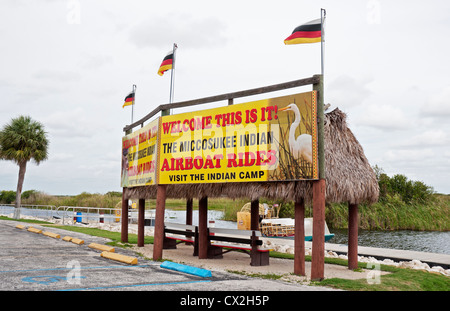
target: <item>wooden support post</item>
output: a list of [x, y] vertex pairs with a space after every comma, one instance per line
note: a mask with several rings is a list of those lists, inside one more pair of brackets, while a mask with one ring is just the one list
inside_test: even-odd
[[294, 274], [304, 276], [306, 275], [305, 270], [305, 243], [304, 224], [304, 220], [305, 210], [304, 201], [303, 199], [295, 203], [295, 226], [294, 249]]
[[123, 188], [122, 199], [121, 221], [121, 242], [124, 243], [128, 243], [128, 199], [125, 199], [125, 194], [126, 188]]
[[251, 225], [250, 229], [253, 230], [259, 230], [259, 199], [257, 199], [252, 201], [251, 202], [251, 217], [250, 221]]
[[325, 230], [325, 179], [320, 179], [313, 182], [313, 229], [312, 252], [311, 275], [311, 280], [320, 281], [324, 279], [324, 272]]
[[358, 204], [349, 204], [348, 237], [348, 269], [353, 270], [358, 268]]
[[164, 217], [165, 211], [166, 189], [166, 185], [157, 185], [156, 209], [155, 220], [154, 239], [153, 256], [153, 260], [161, 260], [163, 251], [164, 231]]
[[[192, 198], [188, 198], [186, 202], [186, 225], [192, 225], [193, 221], [193, 200]], [[198, 256], [198, 250], [194, 250], [194, 256]], [[186, 245], [190, 245], [193, 243], [187, 242], [185, 242]]]
[[313, 90], [317, 91], [317, 130], [318, 148], [318, 170], [319, 180], [313, 182], [313, 231], [312, 252], [311, 275], [311, 280], [324, 280], [324, 275], [325, 227], [325, 194], [326, 186], [324, 138], [324, 98], [323, 75], [316, 75], [313, 77], [318, 78], [318, 82], [314, 83]]
[[139, 199], [138, 204], [138, 237], [137, 246], [139, 247], [143, 247], [144, 245], [144, 241], [145, 221], [145, 199]]
[[199, 249], [198, 251], [199, 259], [207, 259], [208, 257], [208, 239], [207, 218], [207, 196], [203, 197], [199, 200], [199, 227], [198, 225], [199, 231]]
[[[124, 243], [128, 243], [128, 199], [125, 199], [125, 193], [127, 189], [126, 187], [123, 187], [122, 198], [121, 220], [121, 242]], [[125, 131], [125, 135], [131, 134], [132, 133], [132, 129], [128, 129]], [[123, 161], [122, 164], [123, 166]]]
[[186, 202], [186, 225], [192, 225], [193, 217], [193, 200], [192, 198], [188, 198]]

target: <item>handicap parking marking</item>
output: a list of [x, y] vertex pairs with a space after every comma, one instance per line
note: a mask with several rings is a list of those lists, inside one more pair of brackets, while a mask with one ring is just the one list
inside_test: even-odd
[[157, 283], [136, 284], [116, 285], [109, 286], [95, 287], [90, 287], [80, 288], [66, 289], [56, 290], [59, 291], [78, 291], [99, 290], [109, 289], [130, 288], [141, 287], [150, 286], [154, 286], [175, 285], [186, 284], [199, 283], [212, 282], [212, 280], [199, 280], [197, 281], [187, 281], [171, 282], [163, 283], [165, 282]]
[[[80, 268], [81, 270], [96, 269], [103, 269], [130, 268], [145, 267], [156, 266], [160, 264], [144, 264], [146, 265], [141, 265], [127, 266], [123, 265], [105, 266], [97, 266], [85, 267], [81, 266]], [[60, 268], [46, 268], [34, 269], [14, 270], [0, 270], [0, 273], [12, 273], [25, 272], [46, 271], [51, 271], [72, 270], [73, 268], [62, 267]]]
[[[49, 284], [61, 281], [67, 281], [67, 277], [57, 276], [55, 276], [51, 275], [53, 276], [34, 276], [26, 277], [22, 278], [22, 281], [25, 282], [36, 283], [40, 284], [49, 285]], [[83, 276], [74, 276], [71, 278], [85, 279], [83, 278], [87, 278]]]

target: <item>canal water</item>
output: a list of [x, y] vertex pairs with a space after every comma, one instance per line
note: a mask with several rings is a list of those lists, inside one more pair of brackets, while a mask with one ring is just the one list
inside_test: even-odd
[[[433, 231], [414, 231], [410, 230], [388, 231], [372, 231], [359, 229], [358, 238], [358, 245], [362, 246], [384, 248], [416, 251], [436, 253], [450, 254], [450, 231], [445, 232]], [[211, 210], [208, 213], [208, 220], [212, 226], [223, 228], [237, 229], [237, 222], [221, 220], [224, 212]], [[165, 222], [185, 223], [186, 219], [186, 212], [184, 211], [166, 209], [165, 218]], [[348, 245], [348, 231], [345, 229], [331, 229], [330, 231], [335, 235], [328, 243]], [[22, 207], [21, 212], [25, 215], [39, 216], [36, 213], [43, 217], [53, 217], [48, 213], [51, 211], [29, 210]], [[193, 225], [198, 225], [198, 210], [193, 210]], [[1, 213], [5, 214], [13, 212], [13, 207], [6, 207], [2, 206]], [[114, 217], [109, 219], [105, 216], [105, 222], [113, 221]], [[97, 219], [92, 213], [92, 220]], [[83, 213], [83, 221], [87, 215]], [[53, 216], [62, 216], [58, 214]]]
[[[406, 250], [436, 253], [450, 254], [450, 231], [445, 232], [431, 231], [414, 231], [410, 230], [390, 231], [379, 231], [359, 230], [358, 239], [358, 245], [362, 246]], [[220, 220], [223, 214], [221, 211], [216, 211], [212, 210], [208, 212], [208, 220], [214, 220], [215, 227], [237, 229], [237, 222]], [[328, 243], [348, 245], [348, 231], [345, 229], [334, 229], [329, 231], [335, 235]], [[166, 221], [180, 223], [185, 223], [185, 211], [176, 211], [166, 210]], [[198, 210], [193, 210], [193, 224], [198, 226]]]
[[[445, 232], [435, 231], [415, 231], [409, 230], [387, 231], [379, 231], [361, 230], [358, 231], [358, 245], [362, 246], [382, 248], [406, 250], [426, 252], [437, 253], [450, 254], [450, 231]], [[338, 244], [348, 244], [348, 231], [345, 229], [334, 229], [330, 231], [336, 235], [328, 242]]]

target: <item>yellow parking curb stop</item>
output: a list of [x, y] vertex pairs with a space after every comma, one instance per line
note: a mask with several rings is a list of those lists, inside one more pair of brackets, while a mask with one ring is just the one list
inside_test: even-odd
[[72, 238], [71, 241], [72, 243], [77, 244], [79, 245], [84, 244], [84, 240], [83, 240], [76, 238]]
[[113, 252], [114, 254], [116, 248], [105, 245], [94, 243], [92, 243], [87, 246], [90, 248], [91, 248], [103, 251]]
[[26, 230], [34, 233], [41, 234], [42, 232], [42, 230], [31, 227], [30, 227]]
[[129, 264], [134, 265], [138, 263], [138, 261], [136, 257], [132, 257], [119, 254], [105, 251], [104, 250], [101, 254], [101, 258], [102, 257]]
[[60, 238], [60, 235], [58, 234], [46, 231], [42, 233], [44, 234], [43, 235], [58, 239]]

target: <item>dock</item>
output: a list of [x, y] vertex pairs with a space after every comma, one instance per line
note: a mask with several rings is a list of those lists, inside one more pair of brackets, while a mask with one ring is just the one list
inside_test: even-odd
[[[414, 251], [372, 247], [358, 246], [358, 256], [373, 257], [378, 260], [391, 259], [396, 262], [404, 261], [419, 260], [424, 263], [427, 263], [430, 267], [435, 266], [440, 266], [445, 269], [450, 269], [450, 254], [433, 253]], [[325, 243], [325, 251], [332, 251], [340, 255], [341, 254], [346, 255], [348, 251], [348, 246], [344, 244]], [[269, 240], [273, 244], [285, 244], [294, 247], [294, 239], [268, 238], [263, 238]], [[312, 248], [312, 242], [305, 241], [305, 248]]]

